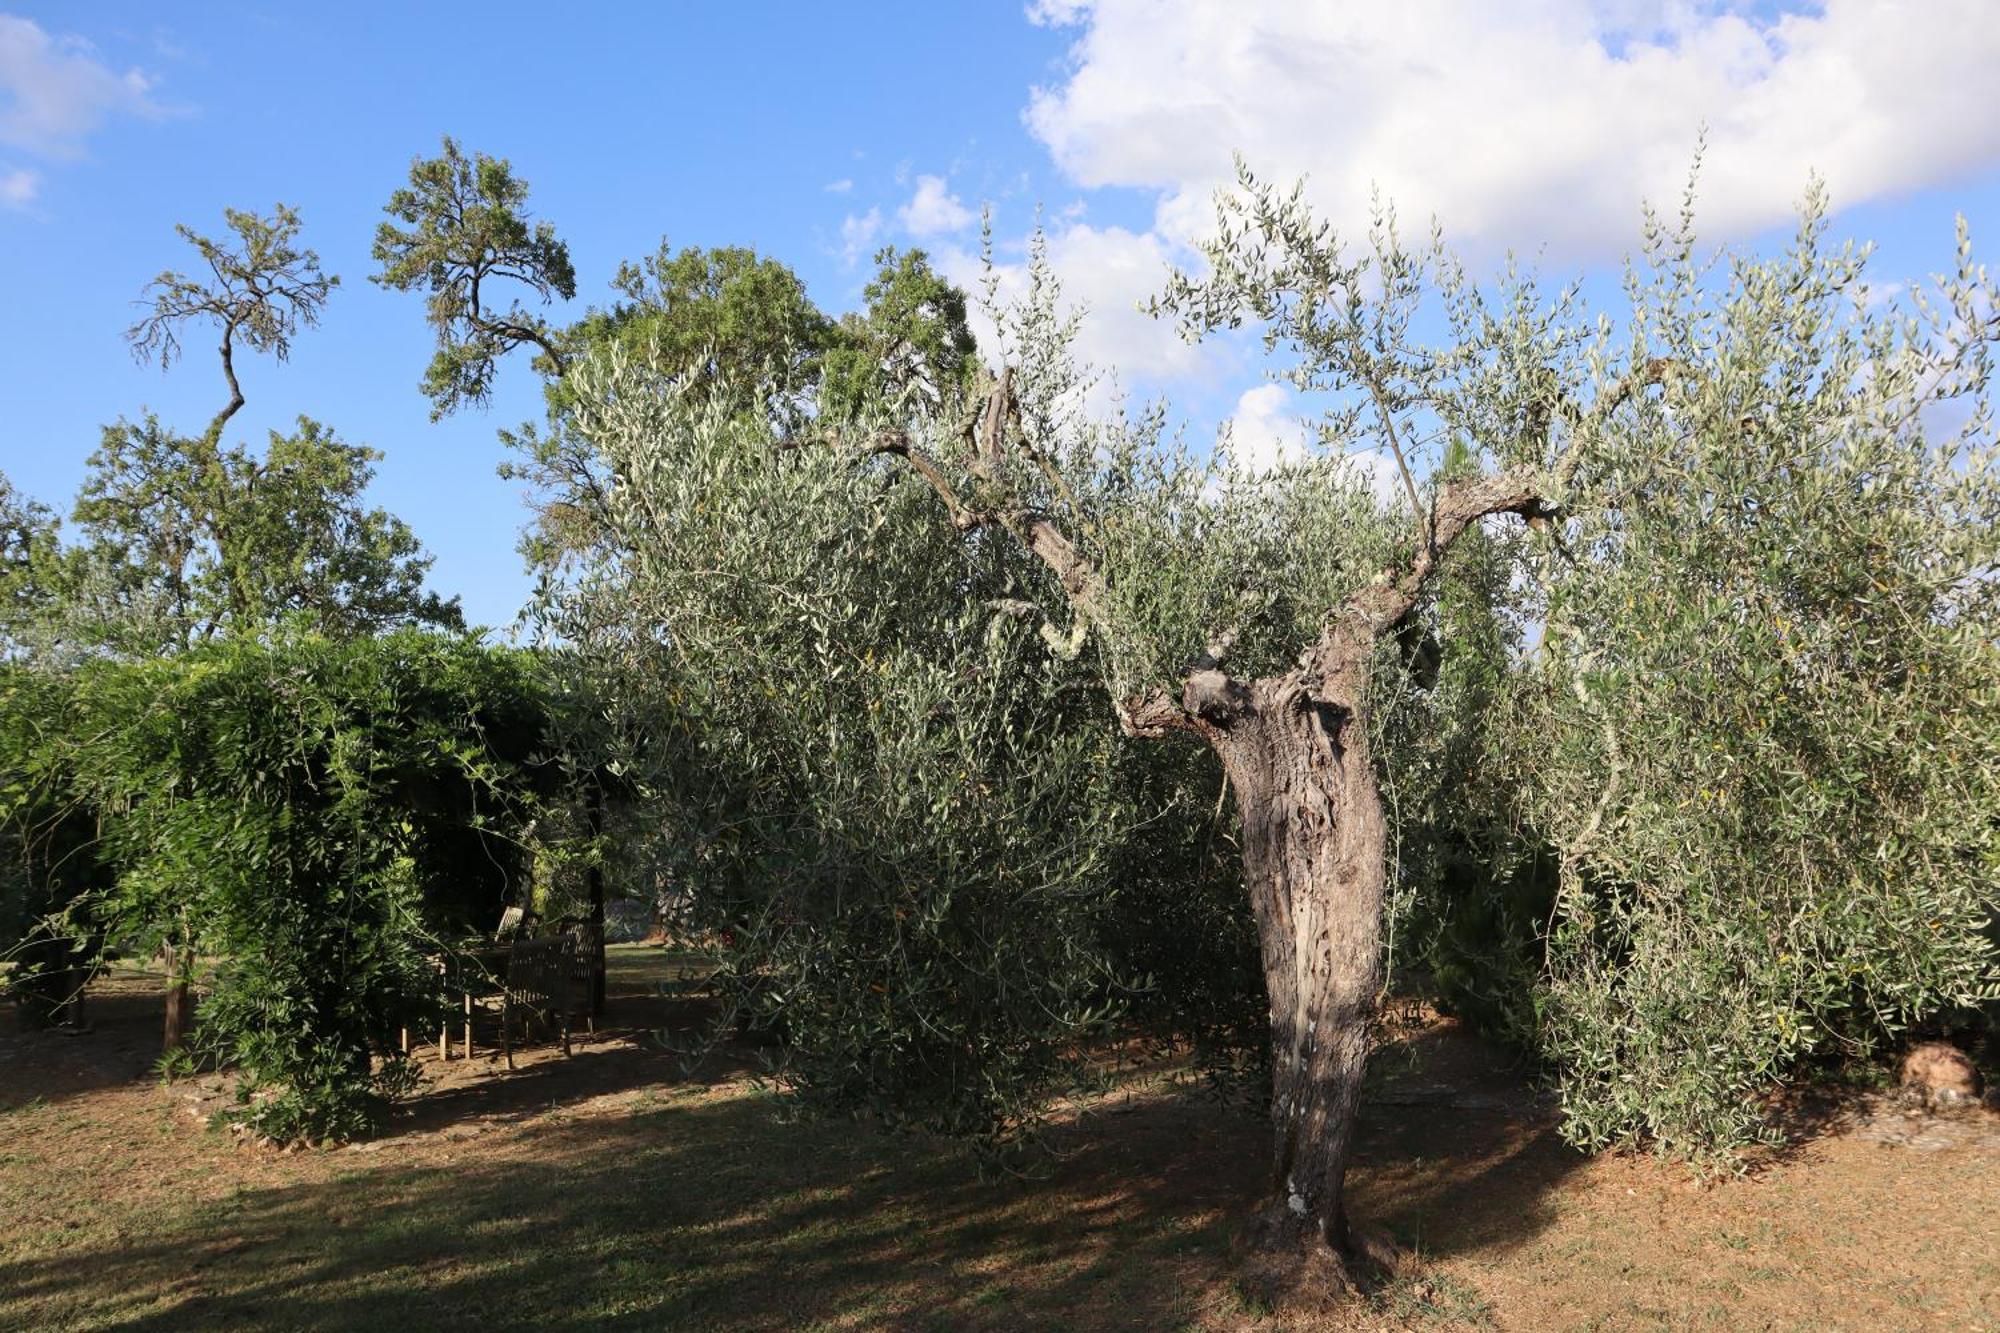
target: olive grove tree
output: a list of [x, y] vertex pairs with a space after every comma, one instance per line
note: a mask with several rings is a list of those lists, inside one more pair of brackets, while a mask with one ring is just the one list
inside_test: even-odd
[[[1257, 956], [1269, 1046], [1272, 1188], [1254, 1231], [1273, 1253], [1352, 1254], [1342, 1190], [1391, 923], [1454, 855], [1465, 919], [1505, 934], [1500, 1000], [1562, 1080], [1572, 1139], [1714, 1153], [1761, 1132], [1755, 1097], [1810, 1056], [1870, 1041], [1993, 992], [1996, 504], [1987, 382], [1993, 291], [1966, 252], [1934, 302], [1901, 309], [1867, 292], [1860, 253], [1828, 254], [1817, 195], [1790, 255], [1699, 261], [1690, 223], [1652, 220], [1618, 320], [1514, 272], [1482, 288], [1434, 241], [1407, 248], [1387, 214], [1351, 249], [1304, 202], [1248, 176], [1223, 197], [1200, 273], [1170, 275], [1155, 308], [1195, 339], [1253, 326], [1280, 374], [1323, 411], [1311, 456], [1265, 469], [1171, 433], [1164, 408], [1094, 410], [1045, 254], [1033, 251], [1025, 297], [995, 315], [994, 369], [972, 367], [961, 299], [916, 256], [888, 256], [864, 314], [827, 321], [784, 267], [739, 251], [667, 253], [621, 276], [622, 303], [566, 329], [486, 328], [470, 274], [507, 277], [508, 238], [537, 237], [528, 286], [547, 296], [557, 241], [523, 212], [525, 187], [482, 157], [489, 202], [463, 217], [420, 161], [390, 209], [435, 255], [389, 246], [384, 282], [430, 285], [445, 360], [481, 368], [515, 342], [541, 348], [549, 426], [509, 436], [538, 495], [536, 620], [600, 697], [592, 759], [656, 798], [699, 920], [722, 942], [721, 984], [755, 1026], [783, 1037], [789, 1079], [812, 1099], [964, 1133], [1017, 1129], [1082, 1070], [1077, 1044], [1127, 1004], [1160, 1003], [1181, 1034], [1241, 1041], [1244, 953]], [[1349, 456], [1369, 448], [1395, 469], [1398, 500], [1383, 505]], [[1240, 874], [1249, 912], [1217, 890]]]
[[[959, 692], [1084, 673], [1103, 687], [1126, 736], [1199, 740], [1225, 772], [1269, 1006], [1273, 1154], [1258, 1239], [1278, 1253], [1352, 1253], [1343, 1185], [1383, 967], [1398, 755], [1382, 752], [1386, 701], [1429, 688], [1413, 665], [1444, 581], [1472, 561], [1526, 650], [1501, 694], [1515, 720], [1496, 759], [1562, 870], [1549, 947], [1547, 1045], [1568, 1087], [1575, 1138], [1740, 1139], [1723, 1108], [1809, 1051], [1815, 1013], [1877, 1031], [1993, 990], [1993, 893], [1995, 461], [1985, 399], [1992, 288], [1969, 260], [1911, 320], [1870, 300], [1856, 254], [1826, 256], [1816, 199], [1792, 256], [1731, 259], [1720, 275], [1696, 261], [1691, 226], [1652, 225], [1628, 320], [1589, 319], [1576, 295], [1515, 274], [1483, 290], [1437, 244], [1412, 252], [1385, 215], [1355, 253], [1309, 207], [1247, 176], [1220, 202], [1203, 273], [1172, 276], [1157, 306], [1194, 337], [1255, 324], [1284, 375], [1326, 407], [1314, 457], [1267, 471], [1169, 435], [1162, 412], [1091, 413], [1045, 258], [1035, 253], [1026, 299], [999, 315], [1001, 366], [961, 410], [913, 410], [908, 398], [793, 425], [723, 413], [631, 346], [571, 366], [572, 427], [603, 465], [593, 550], [548, 604], [578, 642], [673, 669], [669, 688], [696, 718], [704, 691], [742, 734], [822, 747], [873, 731], [878, 741], [818, 770], [819, 826], [914, 808], [963, 835], [978, 819], [1014, 820], [1022, 836], [988, 846], [1027, 888], [1078, 826], [1036, 800], [1057, 792], [1053, 714], [968, 711]], [[946, 733], [970, 756], [1007, 739], [1012, 800], [969, 765], [908, 759]], [[737, 822], [729, 837], [784, 848], [800, 804], [779, 802]], [[1382, 507], [1344, 454], [1376, 448], [1397, 467], [1401, 503]], [[954, 606], [913, 629], [891, 612], [896, 587]], [[848, 836], [891, 856], [896, 825], [885, 821]]]
[[1772, 257], [1700, 254], [1688, 214], [1648, 225], [1646, 264], [1632, 272], [1617, 361], [1650, 366], [1658, 390], [1623, 401], [1570, 475], [1558, 545], [1538, 569], [1529, 608], [1543, 626], [1541, 649], [1518, 672], [1508, 728], [1527, 815], [1558, 854], [1559, 880], [1541, 985], [1543, 1053], [1562, 1074], [1566, 1135], [1585, 1147], [1637, 1143], [1701, 1158], [1777, 1133], [1766, 1094], [1808, 1060], [1848, 1061], [1917, 1024], [1977, 1023], [1969, 1008], [2000, 996], [2000, 461], [1988, 394], [2000, 303], [1963, 227], [1948, 271], [1900, 303], [1867, 283], [1866, 250], [1827, 244], [1824, 194], [1814, 188], [1790, 250]]
[[[682, 386], [641, 361], [614, 356], [570, 369], [578, 425], [609, 465], [604, 530], [615, 542], [569, 603], [611, 613], [617, 644], [660, 643], [682, 660], [698, 637], [717, 636], [704, 665], [751, 661], [792, 635], [812, 634], [821, 663], [814, 678], [795, 679], [778, 709], [825, 708], [816, 696], [843, 673], [893, 674], [862, 608], [913, 580], [952, 600], [967, 643], [1025, 618], [1054, 662], [1084, 662], [1109, 689], [1121, 729], [1133, 737], [1195, 736], [1220, 756], [1237, 816], [1242, 863], [1256, 917], [1271, 1020], [1275, 1198], [1263, 1230], [1277, 1249], [1317, 1237], [1341, 1252], [1350, 1244], [1341, 1191], [1381, 971], [1381, 932], [1389, 833], [1377, 776], [1369, 706], [1377, 672], [1461, 537], [1490, 515], [1549, 516], [1576, 452], [1630, 390], [1567, 411], [1568, 428], [1529, 445], [1529, 419], [1566, 371], [1578, 389], [1588, 376], [1575, 343], [1537, 323], [1525, 302], [1493, 316], [1455, 283], [1463, 342], [1446, 365], [1401, 346], [1420, 271], [1383, 231], [1372, 263], [1382, 286], [1368, 290], [1369, 263], [1348, 263], [1299, 202], [1257, 191], [1241, 216], [1290, 248], [1283, 267], [1252, 269], [1232, 235], [1217, 241], [1211, 278], [1174, 284], [1167, 297], [1197, 329], [1232, 321], [1246, 304], [1309, 354], [1301, 380], [1362, 377], [1419, 511], [1414, 522], [1381, 510], [1360, 471], [1335, 454], [1266, 474], [1168, 438], [1158, 411], [1106, 421], [1086, 413], [1053, 278], [1038, 255], [1028, 298], [1001, 319], [1007, 363], [966, 415], [885, 410], [780, 438], [763, 425], [689, 410]], [[1502, 466], [1415, 481], [1395, 432], [1419, 404], [1493, 443]], [[1005, 560], [1012, 576], [986, 591], [951, 572], [964, 559]], [[895, 721], [912, 745], [960, 710], [930, 706]], [[1010, 816], [1044, 848], [1066, 836], [1047, 811]], [[930, 799], [953, 805], [951, 775], [904, 766], [900, 779], [944, 787]], [[872, 719], [833, 711], [832, 727], [866, 729]], [[881, 497], [863, 508], [828, 500], [856, 490]], [[771, 587], [748, 605], [733, 590], [742, 581]], [[1017, 659], [985, 662], [980, 674], [1029, 669]], [[726, 616], [702, 609], [726, 597]]]

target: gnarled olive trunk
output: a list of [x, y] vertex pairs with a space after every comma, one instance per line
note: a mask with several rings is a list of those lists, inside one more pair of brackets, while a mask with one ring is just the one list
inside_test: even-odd
[[[1259, 926], [1273, 1039], [1274, 1197], [1260, 1237], [1271, 1248], [1323, 1243], [1342, 1256], [1352, 1252], [1343, 1188], [1381, 972], [1380, 947], [1387, 830], [1367, 734], [1366, 701], [1376, 646], [1408, 621], [1451, 543], [1487, 515], [1510, 513], [1545, 523], [1548, 479], [1529, 468], [1441, 480], [1427, 509], [1409, 474], [1380, 383], [1372, 383], [1388, 442], [1403, 472], [1420, 540], [1406, 560], [1367, 581], [1338, 607], [1291, 672], [1243, 681], [1221, 669], [1243, 626], [1217, 628], [1175, 696], [1164, 680], [1142, 685], [1116, 702], [1121, 726], [1133, 737], [1199, 733], [1220, 755], [1238, 803], [1247, 885]], [[1083, 627], [1093, 623], [1114, 639], [1128, 632], [1102, 570], [1049, 513], [1013, 494], [998, 461], [1012, 438], [1025, 459], [1053, 476], [1052, 453], [1024, 432], [1009, 370], [1003, 370], [979, 419], [965, 426], [966, 467], [984, 488], [975, 494], [905, 431], [887, 431], [869, 441], [863, 456], [899, 455], [933, 488], [958, 532], [1004, 528], [1057, 579]], [[1653, 363], [1639, 382], [1658, 383], [1662, 371]], [[1558, 493], [1567, 463], [1554, 474]]]
[[1256, 1241], [1270, 1248], [1291, 1248], [1320, 1239], [1342, 1255], [1351, 1251], [1343, 1188], [1381, 976], [1380, 937], [1385, 875], [1386, 825], [1368, 743], [1361, 690], [1343, 690], [1341, 704], [1312, 696], [1297, 673], [1244, 685], [1231, 684], [1231, 707], [1204, 709], [1210, 739], [1223, 760], [1239, 808], [1246, 882], [1258, 923], [1271, 1020], [1274, 1153], [1270, 1204], [1258, 1221]]

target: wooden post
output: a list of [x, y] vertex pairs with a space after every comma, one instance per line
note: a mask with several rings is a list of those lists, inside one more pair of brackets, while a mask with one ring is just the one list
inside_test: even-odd
[[469, 990], [464, 993], [463, 1000], [464, 1026], [463, 1030], [464, 1044], [464, 1059], [471, 1060], [473, 1052], [472, 1021], [472, 1010], [473, 1006], [472, 997]]
[[594, 774], [591, 779], [588, 809], [588, 826], [592, 842], [592, 852], [587, 877], [590, 900], [590, 914], [595, 954], [591, 961], [591, 992], [589, 1010], [592, 1020], [602, 1013], [605, 1002], [605, 904], [606, 889], [603, 872], [601, 839], [604, 819], [604, 797], [601, 782]]
[[187, 1043], [192, 1014], [192, 996], [187, 974], [191, 960], [183, 950], [178, 950], [171, 942], [162, 946], [168, 979], [163, 1031], [163, 1053], [172, 1054], [182, 1049]]
[[[448, 1039], [450, 1019], [448, 1013], [441, 1013], [438, 1043], [440, 1062], [449, 1062], [449, 1048]], [[442, 994], [448, 994], [449, 982], [449, 967], [444, 957], [436, 960], [441, 979], [440, 983]]]

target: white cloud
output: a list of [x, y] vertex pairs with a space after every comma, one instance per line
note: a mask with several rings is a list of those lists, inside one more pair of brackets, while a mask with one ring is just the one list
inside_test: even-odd
[[[1061, 284], [1063, 304], [1082, 312], [1075, 352], [1080, 360], [1105, 372], [1116, 371], [1126, 388], [1156, 389], [1167, 382], [1200, 378], [1211, 370], [1217, 351], [1185, 342], [1171, 321], [1150, 318], [1138, 306], [1163, 289], [1169, 268], [1169, 249], [1156, 234], [1079, 223], [1047, 233], [1048, 262]], [[979, 255], [956, 247], [941, 247], [934, 256], [942, 273], [969, 292], [980, 291], [981, 263]], [[1027, 276], [1025, 263], [999, 263], [1000, 299], [1004, 304], [1024, 294]], [[990, 328], [981, 317], [973, 322], [986, 355], [997, 358]]]
[[[1320, 451], [1310, 442], [1315, 434], [1310, 424], [1293, 411], [1294, 395], [1285, 384], [1265, 383], [1242, 393], [1228, 422], [1234, 457], [1248, 472], [1261, 473], [1310, 459]], [[1404, 488], [1394, 460], [1385, 451], [1363, 450], [1343, 454], [1344, 463], [1357, 471], [1379, 504], [1393, 507], [1404, 503]]]
[[961, 204], [957, 197], [950, 194], [945, 180], [940, 176], [922, 175], [917, 178], [916, 190], [910, 201], [899, 210], [898, 217], [904, 228], [914, 236], [921, 237], [944, 234], [962, 230], [974, 220], [975, 215]]
[[851, 267], [865, 254], [871, 253], [875, 242], [882, 229], [882, 218], [879, 208], [871, 208], [866, 214], [846, 216], [841, 227], [842, 253], [844, 262]]
[[842, 178], [828, 183], [822, 188], [826, 193], [845, 194], [852, 190], [854, 183], [851, 178]]
[[111, 117], [122, 113], [156, 118], [165, 110], [154, 98], [155, 80], [137, 68], [118, 73], [98, 58], [94, 49], [80, 38], [51, 35], [30, 19], [0, 14], [0, 144], [47, 158], [63, 159], [81, 157], [88, 137]]
[[1056, 27], [1073, 25], [1079, 22], [1088, 11], [1090, 6], [1089, 0], [1030, 0], [1025, 11], [1030, 22], [1038, 26]]
[[1285, 410], [1291, 395], [1283, 384], [1267, 383], [1246, 391], [1238, 398], [1235, 411], [1229, 422], [1234, 457], [1245, 468], [1260, 473], [1304, 461], [1311, 456], [1305, 423]]
[[15, 209], [24, 209], [38, 197], [40, 180], [39, 173], [23, 168], [8, 170], [0, 170], [0, 208]]
[[1231, 180], [1234, 151], [1280, 182], [1308, 172], [1315, 203], [1352, 234], [1364, 224], [1373, 184], [1414, 223], [1437, 214], [1450, 235], [1479, 254], [1547, 246], [1559, 259], [1602, 259], [1636, 240], [1640, 200], [1676, 201], [1703, 124], [1710, 145], [1700, 185], [1700, 222], [1717, 240], [1785, 220], [1813, 169], [1826, 176], [1837, 201], [1854, 202], [1946, 180], [2000, 158], [2000, 31], [1990, 0], [1780, 0], [1785, 13], [1747, 0], [1545, 0], [1533, 5], [1493, 5], [1487, 0], [1407, 0], [1403, 5], [1299, 4], [1294, 0], [1093, 0], [1042, 0], [1029, 10], [1035, 21], [1083, 23], [1065, 82], [1034, 93], [1026, 120], [1068, 176], [1085, 187], [1134, 186], [1158, 191], [1157, 228], [1178, 242], [1208, 231], [1212, 189]]

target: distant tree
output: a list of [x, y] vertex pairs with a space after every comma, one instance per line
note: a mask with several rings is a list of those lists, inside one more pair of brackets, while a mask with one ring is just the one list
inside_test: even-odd
[[55, 592], [52, 583], [60, 542], [59, 521], [52, 510], [20, 492], [4, 474], [0, 472], [0, 658], [25, 652], [39, 625], [46, 623]]
[[396, 624], [459, 625], [456, 601], [445, 601], [422, 587], [431, 562], [405, 522], [363, 500], [379, 452], [341, 441], [322, 425], [302, 416], [291, 435], [273, 431], [260, 457], [239, 446], [216, 449], [172, 432], [153, 417], [107, 427], [75, 504], [76, 541], [59, 566], [67, 634], [79, 646], [145, 656], [292, 616], [333, 637], [365, 635]]
[[106, 427], [73, 513], [79, 540], [61, 559], [62, 635], [76, 647], [146, 655], [293, 615], [329, 635], [365, 634], [396, 623], [460, 624], [458, 608], [421, 588], [430, 562], [405, 523], [361, 500], [380, 453], [338, 440], [327, 428], [302, 416], [290, 436], [273, 431], [262, 456], [224, 442], [225, 427], [246, 401], [234, 357], [237, 344], [287, 360], [298, 331], [315, 325], [339, 278], [323, 273], [316, 252], [299, 244], [300, 216], [282, 203], [268, 216], [225, 209], [235, 245], [209, 239], [182, 225], [176, 229], [199, 253], [209, 273], [162, 272], [146, 289], [151, 309], [126, 334], [136, 356], [170, 368], [193, 327], [216, 327], [228, 398], [198, 437], [173, 432], [153, 417]]
[[828, 343], [819, 397], [821, 410], [835, 417], [851, 417], [879, 403], [906, 403], [914, 409], [933, 413], [958, 406], [979, 370], [976, 342], [968, 325], [965, 293], [936, 272], [923, 250], [899, 251], [889, 246], [875, 256], [878, 272], [864, 290], [864, 310], [843, 316]]
[[422, 589], [429, 562], [406, 524], [362, 500], [379, 452], [340, 441], [324, 426], [302, 417], [293, 434], [273, 433], [261, 454], [224, 442], [226, 426], [247, 401], [236, 360], [238, 346], [288, 359], [297, 333], [316, 324], [338, 278], [323, 273], [316, 253], [300, 245], [298, 213], [280, 204], [270, 216], [225, 209], [232, 240], [219, 241], [178, 226], [208, 271], [163, 271], [146, 289], [147, 312], [126, 334], [135, 356], [170, 368], [195, 329], [213, 329], [228, 397], [198, 436], [173, 431], [151, 416], [106, 427], [75, 504], [73, 543], [58, 543], [55, 529], [13, 503], [8, 634], [20, 650], [59, 661], [99, 652], [144, 656], [294, 616], [324, 634], [356, 636], [399, 623], [458, 625], [458, 607]]
[[566, 360], [563, 333], [516, 299], [499, 305], [492, 288], [503, 283], [532, 292], [542, 302], [575, 296], [575, 276], [567, 248], [547, 221], [533, 221], [526, 212], [528, 185], [514, 176], [509, 162], [478, 153], [469, 158], [448, 135], [438, 157], [413, 160], [408, 185], [395, 191], [384, 208], [392, 220], [379, 224], [373, 252], [380, 268], [372, 280], [390, 290], [427, 292], [427, 317], [437, 337], [437, 350], [422, 384], [436, 420], [466, 404], [481, 405], [489, 399], [498, 360], [518, 346], [533, 346], [543, 367], [559, 376]]
[[742, 247], [670, 249], [664, 240], [655, 253], [638, 262], [621, 264], [612, 284], [624, 299], [582, 320], [572, 333], [577, 345], [594, 348], [614, 343], [675, 374], [687, 376], [696, 396], [720, 393], [743, 395], [761, 386], [764, 402], [730, 402], [730, 409], [780, 411], [812, 400], [833, 325], [807, 295], [803, 281], [785, 264]]
[[127, 331], [127, 340], [139, 360], [157, 360], [165, 371], [180, 354], [188, 324], [220, 326], [219, 357], [230, 396], [199, 440], [210, 454], [220, 449], [223, 428], [245, 401], [236, 373], [233, 353], [237, 343], [286, 361], [298, 330], [313, 327], [339, 278], [322, 273], [317, 253], [296, 244], [301, 223], [296, 211], [280, 203], [268, 218], [252, 212], [225, 209], [225, 219], [237, 242], [234, 248], [177, 223], [175, 231], [195, 248], [210, 270], [207, 276], [165, 270], [148, 285], [151, 310]]

